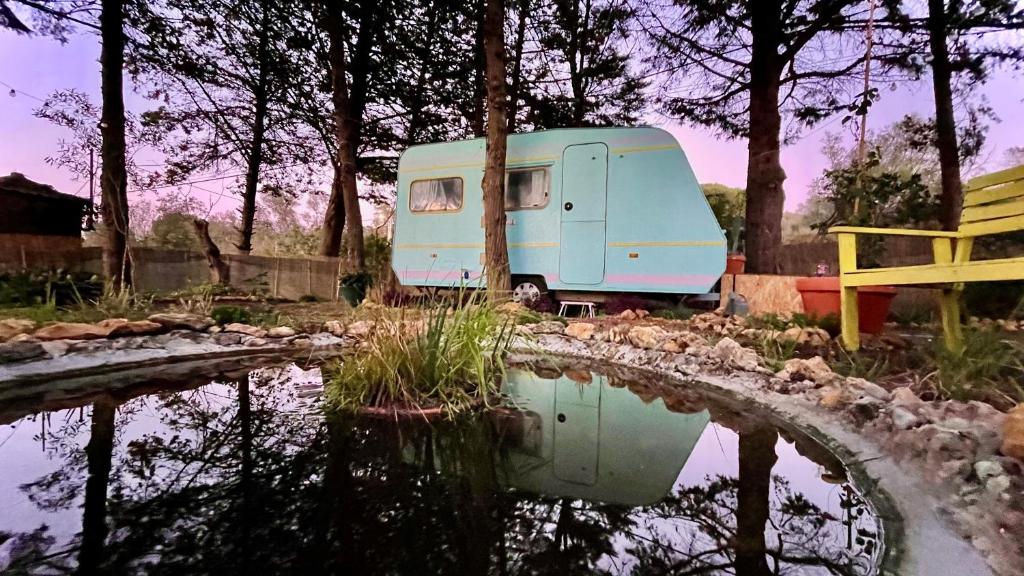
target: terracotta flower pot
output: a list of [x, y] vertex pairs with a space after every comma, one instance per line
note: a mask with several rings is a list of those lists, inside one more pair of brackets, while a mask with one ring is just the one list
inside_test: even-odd
[[740, 254], [729, 254], [727, 256], [725, 273], [735, 275], [744, 273], [746, 259], [744, 255]]
[[[829, 315], [840, 316], [840, 286], [838, 277], [809, 277], [796, 279], [796, 287], [801, 295], [805, 313], [810, 316], [824, 317]], [[859, 330], [864, 333], [876, 334], [882, 331], [891, 303], [897, 292], [895, 288], [887, 286], [866, 286], [858, 288], [858, 306]]]

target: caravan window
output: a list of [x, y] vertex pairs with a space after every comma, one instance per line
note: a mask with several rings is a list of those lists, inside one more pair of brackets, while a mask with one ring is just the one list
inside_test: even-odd
[[533, 168], [526, 169], [511, 170], [506, 172], [505, 191], [505, 210], [513, 210], [535, 208], [547, 206], [549, 194], [548, 185], [548, 168]]
[[463, 201], [463, 182], [461, 178], [440, 178], [436, 179], [414, 181], [410, 188], [410, 210], [414, 212], [425, 212], [456, 211], [461, 209]]

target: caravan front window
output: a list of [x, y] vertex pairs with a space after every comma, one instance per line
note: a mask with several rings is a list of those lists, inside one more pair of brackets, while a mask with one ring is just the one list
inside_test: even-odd
[[513, 210], [535, 208], [540, 208], [547, 205], [549, 196], [548, 185], [548, 168], [532, 168], [506, 171], [505, 193], [505, 210]]
[[435, 179], [414, 181], [410, 187], [410, 210], [414, 212], [456, 211], [461, 209], [463, 201], [463, 182], [461, 178], [441, 178]]

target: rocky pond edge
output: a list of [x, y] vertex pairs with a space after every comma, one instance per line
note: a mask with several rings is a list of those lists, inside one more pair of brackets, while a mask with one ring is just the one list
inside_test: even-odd
[[[1024, 481], [1022, 460], [1000, 453], [1002, 430], [1011, 428], [1006, 420], [1016, 418], [980, 402], [923, 401], [907, 389], [888, 390], [865, 380], [836, 375], [821, 358], [789, 360], [778, 374], [766, 368], [757, 353], [726, 336], [713, 343], [695, 332], [669, 332], [659, 327], [620, 325], [602, 334], [593, 324], [546, 322], [523, 326], [514, 348], [521, 353], [538, 353], [609, 363], [658, 375], [679, 386], [705, 385], [767, 410], [794, 428], [805, 432], [840, 456], [861, 489], [878, 488], [867, 495], [884, 520], [886, 544], [885, 574], [1020, 574], [1024, 563]], [[270, 357], [298, 360], [332, 357], [354, 348], [374, 328], [374, 321], [327, 322], [319, 333], [301, 333], [287, 327], [266, 329], [240, 324], [216, 326], [208, 319], [186, 314], [157, 314], [142, 322], [113, 319], [90, 325], [75, 325], [41, 334], [27, 330], [0, 344], [0, 404], [53, 390], [56, 381], [202, 361]]]

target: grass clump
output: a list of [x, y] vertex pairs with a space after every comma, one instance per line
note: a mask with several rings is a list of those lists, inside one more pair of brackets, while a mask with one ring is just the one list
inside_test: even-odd
[[419, 321], [411, 322], [383, 317], [377, 320], [374, 329], [363, 343], [363, 348], [351, 358], [328, 365], [324, 370], [328, 401], [336, 408], [350, 410], [366, 407], [411, 409], [443, 407], [449, 416], [465, 411], [488, 400], [497, 394], [506, 369], [506, 359], [514, 334], [514, 323], [473, 293], [469, 298], [460, 297], [451, 302], [436, 302], [425, 311]]
[[964, 351], [960, 355], [949, 352], [939, 340], [925, 362], [931, 370], [922, 380], [922, 384], [931, 385], [938, 397], [963, 401], [980, 400], [1008, 407], [1024, 400], [1024, 345], [1016, 341], [1004, 340], [998, 332], [982, 330], [964, 332]]

